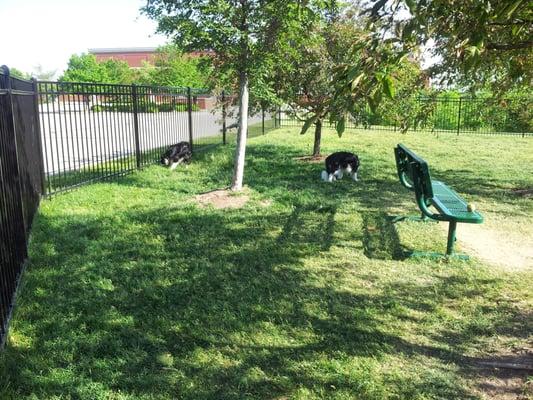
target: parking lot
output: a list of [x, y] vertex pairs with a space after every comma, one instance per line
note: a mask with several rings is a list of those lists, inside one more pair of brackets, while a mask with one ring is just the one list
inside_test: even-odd
[[[65, 108], [58, 112], [48, 105], [41, 106], [40, 118], [43, 149], [45, 156], [45, 171], [48, 176], [64, 172], [84, 169], [93, 164], [103, 163], [135, 154], [134, 113], [120, 112], [94, 112], [78, 107]], [[139, 113], [139, 145], [142, 152], [189, 140], [189, 123], [188, 112], [175, 112]], [[192, 111], [192, 121], [193, 143], [218, 142], [222, 142], [222, 113], [218, 111], [203, 111]], [[236, 108], [228, 111], [225, 124], [229, 126], [236, 123]], [[249, 116], [249, 125], [261, 123], [261, 114]], [[265, 116], [270, 120], [270, 114]]]

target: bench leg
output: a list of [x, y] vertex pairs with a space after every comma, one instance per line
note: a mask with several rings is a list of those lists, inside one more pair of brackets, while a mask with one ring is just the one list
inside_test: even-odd
[[450, 221], [449, 223], [449, 227], [447, 243], [447, 247], [446, 254], [447, 256], [451, 256], [453, 254], [453, 250], [456, 239], [456, 232], [457, 222], [455, 221]]
[[456, 239], [456, 235], [457, 221], [450, 221], [448, 234], [446, 254], [442, 254], [430, 252], [422, 252], [414, 251], [409, 254], [408, 257], [421, 257], [438, 259], [439, 258], [451, 258], [464, 260], [468, 260], [470, 258], [466, 255], [462, 254], [454, 253], [454, 247]]

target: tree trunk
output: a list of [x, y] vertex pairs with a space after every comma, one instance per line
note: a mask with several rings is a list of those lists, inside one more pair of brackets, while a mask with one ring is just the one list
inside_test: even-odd
[[322, 131], [322, 121], [323, 120], [319, 119], [315, 122], [315, 134], [314, 139], [313, 156], [315, 157], [320, 156], [321, 135]]
[[245, 160], [245, 154], [247, 138], [248, 120], [248, 105], [249, 101], [248, 82], [248, 77], [246, 72], [241, 72], [239, 76], [239, 127], [237, 139], [237, 145], [234, 164], [234, 172], [232, 181], [231, 190], [236, 191], [241, 190], [243, 185], [244, 168]]

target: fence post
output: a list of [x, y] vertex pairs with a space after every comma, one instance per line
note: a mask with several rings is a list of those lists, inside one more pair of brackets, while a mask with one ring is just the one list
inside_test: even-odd
[[226, 111], [227, 113], [226, 106], [226, 101], [225, 92], [223, 89], [222, 94], [222, 125], [223, 143], [225, 146], [226, 142], [226, 135], [227, 131], [226, 124]]
[[39, 103], [38, 83], [36, 79], [32, 77], [31, 81], [34, 94], [34, 109], [35, 125], [37, 140], [37, 147], [38, 145], [40, 159], [38, 160], [39, 164], [41, 180], [41, 196], [44, 196], [46, 193], [46, 181], [44, 163], [44, 158], [45, 156], [43, 150], [42, 138], [40, 122]]
[[141, 169], [141, 158], [140, 141], [139, 134], [138, 111], [138, 99], [137, 86], [134, 84], [132, 84], [132, 101], [133, 107], [134, 129], [135, 147], [136, 163], [137, 169]]
[[277, 113], [278, 115], [278, 127], [281, 127], [281, 106], [279, 106], [278, 109]]
[[191, 88], [187, 86], [187, 92], [188, 112], [188, 116], [189, 136], [189, 141], [191, 149], [192, 152], [193, 148], [193, 135], [192, 114], [192, 105]]
[[461, 109], [462, 99], [463, 98], [459, 97], [459, 106], [458, 113], [457, 130], [457, 135], [459, 135], [461, 119]]

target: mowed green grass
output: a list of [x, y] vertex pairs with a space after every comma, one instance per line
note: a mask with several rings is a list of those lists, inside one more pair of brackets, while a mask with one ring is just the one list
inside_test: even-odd
[[533, 187], [533, 140], [509, 137], [435, 136], [428, 133], [399, 134], [368, 131], [347, 132], [340, 140], [332, 131], [325, 132], [323, 151], [353, 150], [361, 157], [360, 183], [346, 179], [329, 185], [318, 180], [323, 166], [294, 159], [311, 153], [312, 135], [299, 136], [297, 129], [282, 129], [249, 141], [245, 179], [250, 200], [242, 209], [199, 208], [193, 196], [227, 186], [232, 176], [233, 146], [220, 147], [198, 154], [191, 166], [171, 171], [156, 165], [112, 183], [94, 184], [43, 202], [33, 229], [29, 263], [23, 279], [6, 349], [0, 356], [0, 399], [483, 399], [483, 376], [470, 360], [526, 347], [532, 331], [531, 271], [508, 272], [474, 259], [467, 262], [403, 258], [405, 250], [444, 251], [446, 232], [435, 224], [408, 222], [390, 224], [390, 215], [417, 213], [412, 194], [401, 187], [395, 174], [393, 146], [401, 141], [428, 160], [434, 176], [450, 184], [485, 215], [487, 229], [495, 227], [509, 235], [532, 235], [533, 200], [517, 196], [512, 189]]

